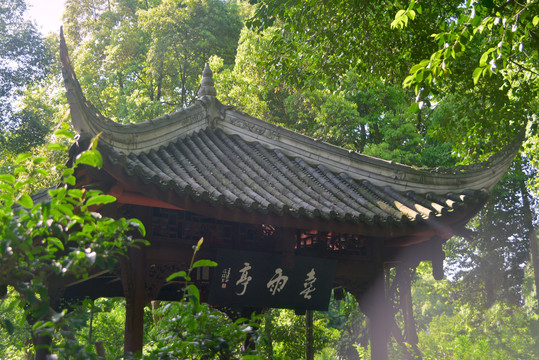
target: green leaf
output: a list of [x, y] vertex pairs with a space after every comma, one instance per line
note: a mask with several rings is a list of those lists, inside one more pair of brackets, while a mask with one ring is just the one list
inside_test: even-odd
[[425, 66], [426, 65], [422, 62], [420, 63], [415, 65], [410, 69], [409, 73], [412, 74], [424, 68]]
[[32, 328], [32, 332], [33, 331], [35, 332], [38, 328], [42, 326], [43, 322], [44, 321], [37, 321], [33, 324]]
[[479, 67], [475, 69], [473, 73], [473, 78], [474, 84], [475, 86], [478, 82], [482, 72], [483, 68]]
[[485, 67], [487, 63], [489, 54], [488, 50], [487, 52], [483, 53], [480, 59], [479, 66], [481, 67]]
[[415, 81], [415, 75], [416, 74], [407, 76], [403, 82], [403, 86], [406, 88], [412, 86], [412, 85]]
[[68, 185], [75, 186], [76, 182], [76, 180], [75, 176], [69, 176], [64, 178], [64, 182]]
[[10, 194], [14, 194], [14, 188], [11, 186], [6, 184], [0, 183], [0, 190], [1, 190]]
[[88, 165], [94, 167], [101, 168], [103, 163], [103, 160], [101, 154], [96, 150], [89, 150], [82, 153], [77, 156], [76, 165], [85, 164], [83, 165]]
[[41, 163], [45, 161], [47, 159], [44, 157], [39, 157], [35, 158], [31, 161], [35, 164], [36, 164], [36, 165]]
[[395, 16], [395, 20], [397, 20], [397, 19], [402, 17], [406, 12], [406, 10], [402, 10], [402, 9], [398, 11]]
[[64, 145], [56, 143], [52, 143], [47, 145], [47, 149], [52, 150], [67, 150], [67, 147]]
[[66, 215], [70, 217], [74, 216], [73, 215], [73, 212], [71, 207], [67, 205], [61, 204], [57, 204], [56, 207], [61, 213]]
[[54, 246], [59, 249], [63, 251], [65, 249], [64, 246], [64, 245], [61, 240], [55, 237], [47, 237], [46, 241], [50, 245]]
[[199, 290], [195, 285], [191, 284], [187, 286], [187, 290], [189, 294], [193, 296], [197, 301], [198, 304], [200, 301], [200, 294]]
[[9, 174], [0, 174], [0, 181], [10, 184], [14, 184], [16, 180], [14, 176]]
[[67, 192], [68, 195], [75, 198], [80, 198], [82, 197], [84, 193], [83, 190], [79, 189], [69, 189]]
[[186, 280], [186, 281], [190, 281], [189, 277], [188, 277], [186, 272], [184, 271], [178, 271], [180, 272], [176, 272], [168, 276], [166, 279], [167, 282], [173, 280], [177, 278], [182, 278]]
[[101, 132], [96, 135], [96, 136], [92, 138], [89, 148], [89, 150], [96, 150], [97, 148], [99, 138], [102, 134], [103, 133], [101, 130]]
[[89, 206], [94, 205], [98, 205], [111, 203], [116, 201], [115, 197], [111, 195], [98, 195], [90, 198], [86, 201], [86, 205]]
[[3, 319], [2, 320], [2, 324], [4, 328], [9, 335], [12, 335], [14, 332], [15, 327], [14, 326], [12, 322], [9, 319], [5, 318]]
[[218, 264], [214, 261], [202, 259], [203, 260], [199, 260], [194, 263], [191, 268], [193, 269], [199, 267], [216, 267], [217, 265]]
[[131, 219], [128, 222], [130, 226], [138, 229], [142, 236], [146, 236], [146, 232], [144, 224], [139, 220], [135, 218]]
[[[2, 200], [3, 201], [5, 206], [10, 207], [13, 205], [14, 201], [13, 196], [9, 194], [3, 193], [5, 194], [0, 194], [0, 200]], [[2, 205], [1, 202], [0, 205]]]
[[32, 198], [27, 194], [22, 194], [20, 198], [17, 201], [17, 203], [26, 208], [32, 208], [34, 204]]
[[15, 164], [18, 164], [27, 159], [31, 157], [32, 155], [28, 153], [21, 153], [20, 155], [19, 153], [15, 161]]
[[534, 17], [532, 21], [533, 25], [533, 26], [537, 26], [539, 23], [539, 16], [537, 15], [535, 16]]
[[58, 136], [62, 136], [66, 137], [70, 139], [73, 139], [73, 134], [71, 132], [66, 129], [61, 129], [56, 131], [55, 131], [54, 135]]

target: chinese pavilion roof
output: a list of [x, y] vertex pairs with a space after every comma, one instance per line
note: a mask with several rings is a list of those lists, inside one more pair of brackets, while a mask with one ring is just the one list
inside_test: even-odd
[[521, 141], [516, 141], [490, 160], [476, 165], [451, 168], [421, 169], [367, 156], [330, 145], [261, 120], [222, 104], [217, 100], [211, 72], [208, 65], [204, 71], [198, 99], [194, 104], [169, 115], [133, 124], [119, 124], [103, 116], [84, 96], [69, 60], [66, 45], [62, 41], [61, 52], [64, 79], [74, 127], [83, 140], [100, 134], [99, 146], [104, 158], [104, 170], [127, 188], [176, 207], [221, 219], [257, 223], [266, 223], [297, 228], [331, 230], [361, 234], [380, 235], [380, 231], [387, 233], [415, 233], [429, 228], [462, 226], [485, 202], [491, 189], [503, 175], [516, 154]]

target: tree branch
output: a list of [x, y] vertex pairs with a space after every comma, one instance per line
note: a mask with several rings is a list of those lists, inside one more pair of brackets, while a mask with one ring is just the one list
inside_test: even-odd
[[520, 68], [522, 70], [527, 71], [531, 73], [539, 76], [539, 73], [518, 63], [513, 60], [509, 58], [508, 57], [508, 61]]

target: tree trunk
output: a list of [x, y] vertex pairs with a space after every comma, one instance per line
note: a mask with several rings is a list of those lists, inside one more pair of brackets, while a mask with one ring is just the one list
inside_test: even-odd
[[95, 345], [96, 353], [97, 354], [99, 358], [106, 358], [106, 354], [104, 346], [102, 341], [98, 341], [93, 345]]
[[48, 335], [40, 335], [35, 338], [34, 343], [35, 352], [36, 354], [35, 359], [38, 360], [47, 360], [50, 354], [50, 347], [52, 343], [52, 336]]
[[88, 342], [90, 345], [93, 341], [93, 327], [94, 309], [94, 301], [91, 302], [90, 312], [89, 327], [88, 338]]
[[267, 339], [267, 348], [268, 346], [267, 359], [269, 360], [273, 360], [273, 340], [272, 336], [273, 328], [273, 315], [271, 311], [272, 310], [268, 310], [265, 315], [265, 324], [264, 328], [265, 332], [265, 335]]
[[485, 292], [485, 309], [488, 309], [492, 307], [496, 301], [496, 296], [494, 280], [493, 278], [489, 276], [490, 271], [489, 273], [488, 270], [485, 274], [484, 280]]
[[534, 274], [534, 279], [536, 294], [536, 298], [539, 302], [539, 256], [537, 240], [537, 232], [533, 224], [533, 214], [530, 203], [529, 198], [529, 194], [524, 181], [520, 181], [520, 190], [522, 195], [524, 212], [525, 214], [525, 226], [529, 231], [528, 235], [529, 241], [529, 252]]
[[400, 288], [400, 298], [401, 306], [403, 314], [404, 322], [404, 338], [406, 342], [414, 346], [418, 345], [418, 339], [414, 316], [413, 313], [413, 306], [411, 288], [411, 271], [407, 266], [403, 266], [396, 269], [401, 272], [399, 288]]
[[537, 301], [539, 302], [539, 261], [538, 240], [536, 228], [531, 230], [529, 236], [530, 247], [531, 259], [534, 273], [534, 277], [536, 296]]

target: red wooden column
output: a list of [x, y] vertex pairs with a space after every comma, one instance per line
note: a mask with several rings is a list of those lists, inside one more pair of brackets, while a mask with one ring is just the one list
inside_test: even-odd
[[122, 280], [126, 302], [126, 311], [124, 341], [124, 354], [140, 354], [143, 346], [144, 312], [144, 308], [147, 302], [145, 287], [145, 275], [144, 270], [146, 267], [144, 253], [142, 249], [131, 248], [129, 251], [129, 257], [122, 261]]

